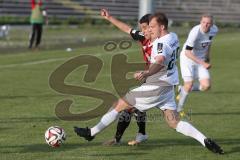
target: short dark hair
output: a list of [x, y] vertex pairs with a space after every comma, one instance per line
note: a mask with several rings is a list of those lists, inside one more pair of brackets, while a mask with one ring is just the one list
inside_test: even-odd
[[157, 23], [160, 25], [164, 25], [165, 29], [169, 28], [168, 27], [168, 19], [166, 15], [164, 13], [160, 12], [157, 12], [151, 16], [150, 19], [151, 20], [154, 18], [156, 18]]
[[151, 15], [152, 14], [146, 14], [140, 18], [139, 22], [140, 24], [145, 23], [149, 24], [150, 19]]

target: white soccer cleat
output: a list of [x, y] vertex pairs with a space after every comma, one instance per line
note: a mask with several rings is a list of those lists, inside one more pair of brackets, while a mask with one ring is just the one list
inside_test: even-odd
[[143, 135], [142, 133], [138, 133], [135, 140], [130, 141], [129, 140], [128, 145], [134, 146], [135, 145], [141, 144], [139, 143], [146, 141], [148, 139], [148, 135], [147, 134]]

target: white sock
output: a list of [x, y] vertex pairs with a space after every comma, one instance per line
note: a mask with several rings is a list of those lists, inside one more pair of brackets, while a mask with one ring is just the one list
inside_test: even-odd
[[183, 110], [183, 106], [187, 98], [188, 94], [189, 93], [185, 91], [183, 86], [182, 88], [181, 86], [180, 97], [178, 104], [177, 111], [178, 112], [179, 112]]
[[119, 113], [114, 109], [113, 110], [107, 113], [103, 116], [98, 124], [91, 128], [91, 136], [94, 136], [108, 126], [114, 121], [117, 119]]
[[205, 147], [204, 139], [206, 139], [206, 137], [199, 131], [193, 126], [189, 123], [187, 122], [181, 121], [177, 124], [176, 131], [185, 135], [185, 136], [189, 136], [197, 140], [198, 141]]
[[195, 91], [201, 91], [202, 89], [201, 85], [198, 83], [193, 83], [192, 89], [190, 90]]

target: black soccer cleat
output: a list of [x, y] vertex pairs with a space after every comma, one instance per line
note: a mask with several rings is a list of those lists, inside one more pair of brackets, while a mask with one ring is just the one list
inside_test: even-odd
[[75, 126], [74, 128], [74, 132], [79, 136], [84, 138], [89, 141], [93, 140], [94, 138], [94, 136], [91, 136], [91, 131], [88, 127], [84, 128], [79, 128]]
[[223, 154], [224, 154], [224, 152], [221, 147], [217, 144], [211, 139], [210, 138], [206, 138], [205, 140], [204, 138], [204, 142], [206, 147], [207, 148], [214, 153]]

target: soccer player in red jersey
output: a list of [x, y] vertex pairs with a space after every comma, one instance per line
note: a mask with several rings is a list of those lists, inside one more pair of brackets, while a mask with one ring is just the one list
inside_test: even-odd
[[39, 48], [38, 47], [41, 42], [42, 32], [42, 26], [44, 22], [44, 18], [47, 25], [48, 22], [47, 17], [47, 13], [42, 0], [31, 0], [31, 14], [30, 21], [32, 26], [32, 30], [30, 38], [29, 47], [30, 50], [33, 46], [34, 41], [36, 41], [35, 44], [35, 48]]

